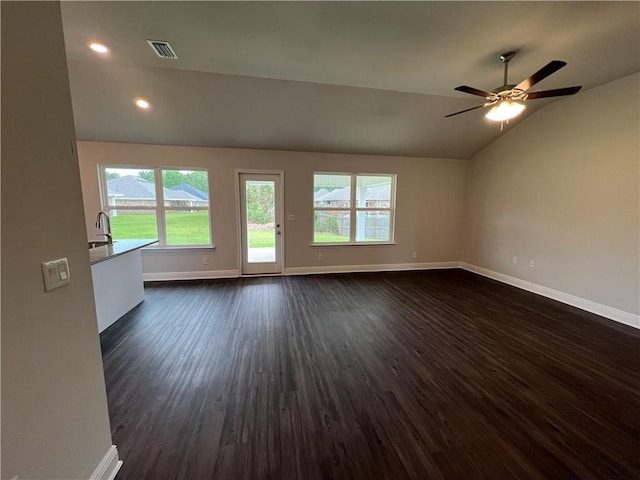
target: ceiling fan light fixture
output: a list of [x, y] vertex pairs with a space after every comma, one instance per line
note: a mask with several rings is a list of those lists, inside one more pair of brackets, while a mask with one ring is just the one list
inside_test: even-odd
[[490, 111], [485, 115], [486, 118], [493, 121], [497, 121], [501, 122], [509, 120], [516, 117], [522, 113], [526, 107], [523, 103], [516, 102], [512, 101], [504, 100], [497, 105], [492, 107]]

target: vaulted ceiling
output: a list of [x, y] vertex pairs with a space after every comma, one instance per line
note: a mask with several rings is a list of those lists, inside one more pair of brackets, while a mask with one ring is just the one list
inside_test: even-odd
[[[62, 2], [63, 20], [77, 137], [81, 140], [457, 158], [469, 158], [500, 136], [500, 125], [484, 119], [485, 108], [446, 119], [443, 115], [481, 104], [483, 99], [452, 90], [461, 83], [489, 91], [503, 84], [499, 54], [510, 49], [518, 52], [509, 67], [509, 81], [516, 84], [556, 58], [569, 64], [531, 90], [540, 90], [581, 84], [587, 89], [640, 71], [640, 3], [636, 2], [135, 2], [72, 2]], [[176, 61], [157, 57], [145, 40], [168, 40], [179, 57]], [[537, 109], [560, 99], [528, 100], [526, 113], [506, 128], [523, 121]], [[87, 48], [88, 42], [97, 40], [109, 46], [110, 54], [100, 57]], [[143, 113], [132, 104], [135, 97], [148, 98], [153, 107]]]

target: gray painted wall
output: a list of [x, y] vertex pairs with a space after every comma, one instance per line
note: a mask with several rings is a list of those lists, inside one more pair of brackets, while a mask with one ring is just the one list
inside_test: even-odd
[[[2, 478], [39, 479], [88, 479], [111, 445], [111, 439], [86, 237], [77, 157], [72, 151], [75, 139], [59, 4], [55, 2], [2, 2], [2, 206], [2, 377]], [[44, 292], [40, 261], [68, 257], [72, 284], [48, 293]]]
[[[93, 218], [99, 206], [96, 166], [101, 163], [208, 167], [211, 177], [213, 233], [217, 249], [209, 266], [202, 266], [202, 253], [144, 253], [144, 272], [193, 272], [211, 270], [233, 270], [238, 268], [234, 175], [235, 168], [281, 169], [285, 171], [285, 214], [296, 214], [296, 222], [285, 222], [286, 268], [304, 267], [461, 261], [637, 315], [639, 310], [640, 270], [639, 236], [640, 204], [638, 184], [640, 152], [638, 98], [638, 73], [548, 105], [503, 135], [470, 161], [376, 156], [80, 142], [79, 152], [88, 235], [94, 236]], [[396, 246], [310, 248], [312, 221], [311, 198], [313, 170], [398, 173]], [[317, 261], [317, 253], [323, 253], [323, 263]], [[413, 251], [419, 252], [417, 260], [410, 258]], [[533, 270], [528, 266], [531, 259], [536, 262]], [[519, 264], [511, 263], [514, 256], [519, 257]]]
[[[95, 238], [95, 216], [100, 207], [97, 173], [97, 164], [144, 165], [209, 168], [213, 237], [216, 248], [208, 265], [202, 266], [202, 252], [168, 253], [143, 253], [144, 273], [167, 272], [225, 271], [238, 269], [238, 230], [235, 169], [283, 170], [285, 174], [284, 209], [285, 218], [292, 213], [297, 217], [294, 222], [285, 220], [285, 268], [292, 268], [458, 261], [460, 257], [461, 222], [463, 213], [466, 164], [464, 160], [279, 151], [85, 142], [78, 142], [88, 238]], [[397, 213], [395, 231], [396, 245], [329, 247], [311, 247], [313, 223], [313, 171], [397, 174]], [[324, 260], [319, 263], [316, 256], [323, 253]], [[411, 258], [415, 250], [418, 258]]]
[[[474, 265], [567, 293], [637, 315], [640, 309], [640, 242], [639, 231], [640, 213], [639, 180], [640, 149], [639, 94], [640, 74], [635, 74], [552, 104], [540, 110], [474, 157], [469, 165], [463, 260]], [[519, 256], [519, 264], [512, 264], [512, 256]], [[529, 268], [529, 259], [535, 259], [535, 268]]]

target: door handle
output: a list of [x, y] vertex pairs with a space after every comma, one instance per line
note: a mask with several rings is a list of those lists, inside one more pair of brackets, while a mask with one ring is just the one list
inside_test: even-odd
[[276, 232], [277, 235], [281, 235], [281, 232], [279, 231]]

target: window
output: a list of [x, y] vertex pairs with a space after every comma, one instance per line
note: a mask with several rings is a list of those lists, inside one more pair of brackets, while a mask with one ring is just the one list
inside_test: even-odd
[[314, 173], [314, 233], [313, 242], [317, 244], [350, 243], [389, 243], [393, 240], [395, 190], [396, 175], [387, 174]]
[[158, 238], [160, 247], [191, 246], [211, 246], [208, 174], [206, 170], [190, 169], [123, 167], [111, 167], [99, 166], [103, 209], [110, 215], [113, 239]]

